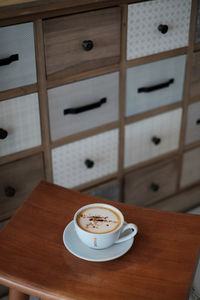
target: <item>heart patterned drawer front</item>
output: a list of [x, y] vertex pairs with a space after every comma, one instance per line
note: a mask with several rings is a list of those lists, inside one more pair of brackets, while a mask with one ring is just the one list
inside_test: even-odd
[[193, 184], [199, 181], [200, 181], [200, 148], [195, 148], [197, 149], [193, 149], [184, 153], [183, 160], [182, 172], [181, 179], [181, 187], [185, 187], [189, 185]]
[[127, 58], [128, 60], [174, 49], [184, 47], [188, 45], [189, 28], [191, 8], [191, 0], [153, 0], [155, 1], [150, 1], [132, 4], [128, 5], [128, 19], [127, 42]]
[[6, 215], [6, 217], [11, 216], [14, 212], [19, 207], [32, 191], [40, 181], [45, 179], [44, 176], [44, 171], [42, 155], [38, 154], [33, 156], [26, 158], [18, 160], [14, 162], [3, 165], [0, 166], [1, 181], [0, 182], [0, 217]]
[[119, 85], [119, 72], [108, 74], [73, 83], [48, 90], [49, 111], [50, 117], [51, 139], [54, 140], [67, 136], [92, 128], [118, 120]]
[[187, 121], [186, 134], [185, 139], [185, 143], [186, 145], [200, 140], [200, 102], [196, 102], [196, 103], [191, 104], [188, 106]]
[[33, 23], [26, 23], [24, 24], [14, 25], [0, 28], [0, 38], [1, 42], [0, 53], [0, 91], [6, 90], [26, 85], [31, 84], [36, 82], [36, 72], [35, 53], [34, 42]]
[[38, 98], [37, 94], [31, 94], [4, 101], [0, 101], [0, 156], [2, 156], [17, 152], [40, 145], [41, 143], [40, 121], [39, 112]]
[[149, 205], [175, 193], [177, 181], [178, 166], [176, 160], [166, 164], [161, 163], [152, 165], [134, 172], [128, 173], [125, 177], [125, 202], [136, 205], [143, 206]]
[[174, 150], [178, 149], [179, 143], [180, 127], [181, 123], [182, 109], [181, 108], [171, 111], [149, 118], [131, 124], [125, 125], [125, 156], [124, 167], [128, 167], [147, 160], [158, 156]]
[[44, 21], [44, 37], [45, 45], [46, 67], [48, 76], [63, 71], [65, 75], [69, 75], [76, 74], [80, 72], [95, 69], [102, 66], [119, 63], [120, 59], [120, 39], [121, 9], [118, 7], [114, 7], [78, 14], [71, 15], [47, 20]]
[[57, 148], [52, 149], [53, 180], [55, 184], [70, 188], [80, 185], [113, 173], [117, 172], [118, 164], [118, 129], [112, 130], [68, 144], [62, 146]]
[[182, 100], [185, 72], [186, 56], [182, 55], [171, 58], [142, 65], [134, 67], [127, 69], [126, 92], [126, 116], [128, 116], [154, 109], [159, 107], [177, 102]]
[[97, 187], [84, 191], [84, 193], [86, 193], [92, 196], [108, 199], [114, 201], [119, 201], [119, 182], [117, 181], [113, 181], [111, 182], [110, 182], [100, 185]]

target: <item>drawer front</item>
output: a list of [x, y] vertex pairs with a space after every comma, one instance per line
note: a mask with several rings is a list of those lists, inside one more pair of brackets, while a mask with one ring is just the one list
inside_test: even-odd
[[108, 199], [114, 201], [119, 201], [119, 185], [118, 181], [114, 181], [104, 184], [101, 185], [95, 188], [84, 191], [84, 193], [86, 193], [92, 196]]
[[165, 164], [159, 164], [150, 166], [134, 172], [128, 173], [125, 177], [125, 202], [128, 203], [141, 206], [146, 206], [158, 201], [174, 193], [175, 193], [177, 181], [177, 172], [178, 170], [176, 161]]
[[200, 1], [198, 0], [198, 10], [197, 15], [196, 26], [195, 39], [195, 43], [199, 43], [200, 41]]
[[177, 109], [150, 118], [130, 124], [125, 126], [125, 159], [124, 166], [128, 167], [144, 161], [158, 156], [177, 149], [179, 144], [180, 126], [181, 123], [182, 109]]
[[119, 7], [105, 9], [53, 19], [44, 21], [44, 35], [45, 45], [46, 65], [47, 75], [50, 75], [60, 71], [65, 71], [65, 74], [75, 74], [78, 72], [94, 69], [106, 65], [117, 63], [120, 61], [120, 35], [121, 11]]
[[55, 140], [62, 137], [67, 136], [114, 121], [118, 119], [119, 86], [119, 73], [117, 72], [81, 81], [48, 90], [49, 111], [50, 117], [51, 139]]
[[117, 172], [118, 162], [118, 130], [116, 129], [77, 141], [54, 149], [52, 151], [53, 177], [54, 183], [62, 186], [71, 188], [110, 174]]
[[182, 100], [185, 71], [186, 56], [184, 55], [179, 56], [151, 63], [134, 67], [127, 69], [126, 94], [126, 116], [132, 115], [146, 111]]
[[34, 43], [33, 23], [25, 23], [27, 24], [22, 24], [4, 27], [0, 27], [0, 38], [1, 42], [0, 53], [0, 91], [6, 90], [34, 83], [36, 82], [36, 69]]
[[0, 217], [6, 216], [7, 217], [11, 215], [23, 202], [36, 186], [40, 181], [44, 179], [43, 161], [41, 153], [30, 157], [26, 158], [4, 165], [0, 166], [1, 181], [0, 182]]
[[39, 112], [38, 98], [37, 94], [31, 94], [4, 101], [0, 101], [0, 156], [6, 155], [40, 145], [41, 143], [40, 121]]
[[191, 0], [156, 0], [145, 2], [132, 4], [128, 6], [128, 19], [127, 42], [127, 58], [128, 60], [153, 54], [177, 48], [184, 47], [188, 45], [189, 28], [191, 7]]
[[200, 181], [200, 148], [195, 148], [197, 149], [193, 149], [184, 153], [183, 160], [182, 172], [181, 177], [181, 187], [184, 187], [195, 183], [199, 181]]
[[187, 121], [186, 133], [185, 140], [185, 144], [189, 144], [200, 140], [200, 102], [196, 102], [198, 103], [194, 103], [188, 106]]
[[199, 98], [200, 94], [200, 52], [198, 51], [193, 53], [192, 66], [191, 73], [190, 90], [190, 98]]

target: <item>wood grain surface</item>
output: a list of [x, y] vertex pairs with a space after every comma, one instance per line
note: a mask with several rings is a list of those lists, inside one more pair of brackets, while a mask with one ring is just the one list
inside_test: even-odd
[[[93, 299], [135, 299], [139, 300], [172, 299], [181, 300], [185, 299], [188, 291], [196, 262], [200, 243], [200, 216], [177, 213], [165, 212], [108, 201], [86, 195], [47, 183], [42, 181], [0, 234], [0, 283], [10, 286], [26, 294], [31, 294], [46, 299]], [[139, 230], [132, 247], [124, 256], [112, 261], [98, 263], [85, 261], [74, 256], [66, 250], [63, 244], [62, 235], [66, 226], [72, 219], [75, 212], [82, 206], [96, 201], [111, 203], [120, 209], [124, 215], [127, 222], [133, 222], [138, 225]]]

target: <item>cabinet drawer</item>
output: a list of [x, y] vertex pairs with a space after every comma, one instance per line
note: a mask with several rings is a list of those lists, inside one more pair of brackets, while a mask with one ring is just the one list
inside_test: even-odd
[[23, 150], [40, 145], [41, 143], [40, 121], [39, 112], [38, 98], [37, 94], [31, 94], [4, 101], [0, 101], [0, 156], [2, 156]]
[[177, 149], [179, 144], [180, 126], [181, 122], [182, 108], [171, 111], [140, 121], [131, 124], [125, 125], [125, 159], [124, 166], [127, 167], [134, 165], [138, 163], [158, 156], [163, 154]]
[[134, 67], [127, 69], [126, 94], [126, 116], [132, 115], [146, 111], [182, 100], [183, 89], [185, 70], [186, 56], [184, 55], [179, 56], [147, 64]]
[[0, 166], [1, 181], [0, 182], [0, 217], [6, 216], [7, 217], [11, 215], [22, 203], [36, 186], [44, 178], [43, 163], [42, 155], [38, 154], [31, 157], [26, 158], [4, 165]]
[[187, 121], [186, 133], [185, 140], [185, 144], [189, 144], [200, 140], [200, 102], [196, 102], [188, 106]]
[[184, 47], [188, 45], [189, 28], [191, 7], [191, 0], [153, 0], [155, 1], [150, 1], [132, 4], [128, 6], [128, 19], [127, 42], [127, 58], [128, 60], [153, 54], [177, 48]]
[[35, 57], [34, 42], [33, 23], [25, 23], [27, 24], [22, 24], [4, 27], [0, 27], [0, 38], [1, 42], [0, 53], [0, 91], [6, 90], [34, 83], [36, 82], [36, 70]]
[[125, 177], [125, 202], [136, 205], [143, 206], [149, 205], [174, 193], [176, 189], [177, 179], [177, 161], [175, 161], [165, 164], [159, 164], [150, 166], [134, 172], [129, 173]]
[[195, 39], [195, 43], [199, 43], [200, 41], [200, 1], [198, 0], [198, 8], [197, 15], [196, 26]]
[[85, 191], [83, 192], [93, 196], [108, 199], [114, 201], [119, 201], [119, 182], [117, 181], [113, 181], [108, 183], [97, 186], [99, 187], [93, 188]]
[[197, 149], [193, 149], [184, 153], [183, 159], [183, 163], [181, 179], [181, 187], [184, 187], [197, 182], [200, 181], [200, 148], [195, 148]]
[[199, 98], [200, 94], [200, 52], [198, 51], [193, 53], [192, 64], [191, 74], [190, 89], [190, 98]]
[[62, 137], [67, 136], [114, 121], [118, 119], [119, 85], [119, 72], [109, 74], [77, 82], [48, 90], [49, 111], [50, 117], [51, 139], [55, 140]]
[[52, 19], [44, 21], [44, 29], [45, 51], [47, 76], [60, 71], [65, 71], [65, 74], [75, 74], [78, 72], [90, 70], [99, 67], [116, 63], [118, 63], [120, 59], [120, 33], [121, 11], [119, 7], [104, 9]]
[[117, 172], [118, 162], [118, 129], [113, 130], [90, 137], [59, 147], [52, 150], [52, 154], [53, 174], [54, 183], [62, 186], [71, 188], [110, 174]]

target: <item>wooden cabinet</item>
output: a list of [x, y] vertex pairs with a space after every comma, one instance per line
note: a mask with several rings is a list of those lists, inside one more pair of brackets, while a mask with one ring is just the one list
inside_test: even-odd
[[[16, 6], [5, 4], [0, 11], [0, 36], [1, 40], [0, 63], [0, 169], [3, 176], [0, 203], [1, 207], [0, 216], [11, 215], [38, 181], [42, 179], [64, 186], [116, 201], [123, 201], [137, 205], [183, 211], [200, 203], [198, 199], [200, 182], [199, 172], [200, 127], [200, 77], [199, 0], [192, 0], [104, 1], [100, 0], [94, 1], [83, 0], [73, 1], [58, 0], [49, 2], [48, 7], [40, 0], [36, 1], [42, 5], [31, 6], [31, 1], [26, 1], [26, 5], [17, 0]], [[14, 197], [6, 198], [5, 189], [14, 185], [17, 191]]]

